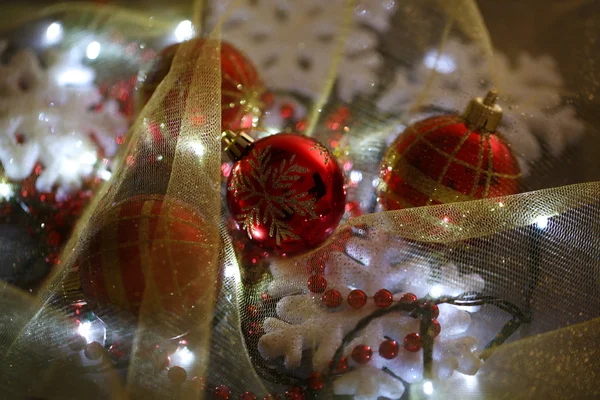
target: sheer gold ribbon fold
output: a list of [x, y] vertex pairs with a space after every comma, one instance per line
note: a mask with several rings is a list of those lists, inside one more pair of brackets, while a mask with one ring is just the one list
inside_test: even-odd
[[[78, 255], [81, 243], [88, 238], [95, 225], [102, 222], [102, 211], [129, 195], [147, 192], [153, 185], [143, 180], [164, 179], [167, 183], [164, 195], [195, 207], [205, 218], [207, 235], [212, 238], [213, 249], [210, 260], [199, 260], [197, 268], [205, 268], [207, 275], [215, 277], [224, 266], [238, 268], [229, 237], [221, 219], [220, 130], [220, 28], [218, 24], [200, 51], [196, 53], [189, 44], [182, 45], [175, 58], [172, 68], [136, 121], [116, 167], [113, 181], [102, 189], [81, 220], [62, 254], [63, 263], [39, 293], [39, 302], [6, 287], [1, 291], [2, 309], [22, 310], [17, 318], [5, 317], [0, 334], [0, 375], [11, 377], [0, 384], [21, 394], [28, 377], [41, 375], [50, 355], [64, 343], [70, 329], [56, 308], [57, 298], [67, 285], [66, 276]], [[411, 241], [428, 244], [445, 245], [463, 242], [470, 253], [468, 260], [487, 257], [491, 245], [469, 248], [470, 239], [503, 238], [506, 233], [531, 225], [540, 217], [557, 219], [567, 225], [581, 229], [581, 223], [571, 222], [572, 214], [583, 214], [597, 230], [600, 183], [587, 183], [502, 198], [367, 215], [350, 221], [347, 226], [370, 226]], [[517, 397], [532, 389], [527, 382], [541, 382], [534, 387], [542, 393], [549, 393], [555, 379], [563, 384], [556, 391], [579, 393], [571, 381], [577, 375], [585, 394], [590, 393], [591, 376], [598, 363], [586, 356], [591, 346], [598, 347], [594, 334], [599, 328], [598, 319], [518, 341], [499, 350], [482, 370], [482, 390], [474, 393], [475, 397], [488, 393], [494, 397], [502, 395], [503, 385], [510, 385]], [[233, 363], [237, 359], [242, 359], [235, 368], [224, 368], [219, 374], [234, 389], [253, 387], [257, 394], [266, 390], [254, 372], [241, 340], [238, 309], [244, 303], [236, 286], [241, 283], [236, 279], [235, 285], [226, 282], [219, 296], [215, 286], [207, 290], [201, 312], [205, 317], [193, 322], [190, 340], [196, 343], [197, 360], [190, 369], [190, 376], [206, 376], [211, 352], [219, 351], [221, 363]], [[440, 47], [452, 26], [456, 26], [491, 54], [492, 50], [489, 36], [474, 1], [426, 1], [410, 1], [400, 12], [420, 12], [424, 22], [426, 12], [435, 9], [443, 20]], [[142, 155], [150, 137], [148, 122], [153, 119], [163, 120], [174, 116], [182, 119], [178, 139], [173, 139], [172, 165], [164, 170], [135, 169], [125, 161]], [[151, 24], [142, 14], [105, 6], [97, 8], [88, 4], [60, 4], [30, 16], [29, 20], [64, 13], [88, 11], [105, 24], [128, 24], [132, 37], [140, 33], [135, 28], [144, 28], [147, 34], [160, 36], [172, 25], [156, 18]], [[138, 368], [138, 354], [134, 350], [126, 388], [122, 386], [114, 372], [109, 370], [110, 392], [115, 399], [142, 393], [150, 398], [167, 396], [196, 398], [201, 392], [172, 393], [167, 381]], [[216, 313], [227, 312], [230, 318], [216, 332], [232, 334], [231, 341], [225, 336], [212, 337], [213, 299], [223, 300], [226, 293], [238, 294], [233, 303], [217, 303]], [[588, 286], [590, 282], [570, 281], [560, 273], [569, 266], [560, 260], [560, 268], [553, 268], [548, 275], [555, 280], [552, 293], [572, 286], [574, 291]], [[162, 102], [170, 90], [187, 91], [187, 101], [179, 103], [177, 115], [164, 115]], [[318, 110], [329, 97], [344, 42], [343, 33], [331, 63], [331, 71], [320, 101], [316, 103]], [[597, 255], [599, 249], [581, 245], [570, 255], [572, 264], [587, 263]], [[53, 381], [50, 374], [34, 389], [42, 392], [50, 387], [56, 393], [72, 390], [74, 382]], [[555, 355], [565, 367], [540, 378], [538, 364]], [[138, 343], [152, 328], [144, 318], [144, 302], [138, 328]], [[501, 265], [495, 265], [492, 274], [513, 273]], [[349, 0], [344, 25], [350, 22], [353, 2]], [[563, 345], [575, 353], [571, 360], [559, 349]], [[315, 127], [319, 114], [314, 112], [309, 125]], [[418, 36], [417, 26], [425, 27], [429, 24], [416, 24], [409, 28]], [[576, 268], [598, 268], [598, 265], [584, 264]], [[456, 392], [453, 387], [440, 390], [446, 394]], [[74, 380], [81, 372], [64, 375]], [[341, 239], [335, 235], [326, 246]], [[565, 343], [565, 335], [570, 335], [574, 339]], [[511, 251], [511, 257], [523, 256]], [[499, 287], [506, 295], [508, 287]], [[203, 20], [194, 14], [193, 21]], [[140, 382], [149, 386], [139, 389]], [[504, 250], [496, 244], [496, 252]], [[594, 315], [589, 308], [585, 315]]]

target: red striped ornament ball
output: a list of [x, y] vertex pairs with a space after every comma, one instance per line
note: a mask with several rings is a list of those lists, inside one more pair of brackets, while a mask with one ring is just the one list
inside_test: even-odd
[[472, 101], [464, 116], [455, 115], [439, 116], [426, 119], [407, 127], [386, 152], [380, 168], [380, 182], [378, 186], [378, 197], [383, 209], [389, 210], [498, 197], [517, 193], [519, 189], [520, 167], [509, 145], [495, 129], [500, 121], [502, 111], [498, 106], [493, 104], [496, 94], [491, 92], [485, 100], [479, 98]]
[[[242, 52], [232, 45], [226, 42], [220, 43], [221, 89], [221, 129], [237, 131], [250, 129], [257, 126], [264, 107], [263, 96], [265, 92], [265, 87], [254, 65]], [[150, 119], [149, 130], [155, 143], [161, 143], [170, 136], [174, 138], [178, 136], [181, 126], [181, 119], [186, 109], [189, 89], [192, 83], [193, 62], [202, 54], [202, 48], [207, 40], [197, 38], [192, 40], [194, 53], [192, 57], [187, 57], [192, 65], [185, 71], [173, 71], [178, 75], [173, 83], [173, 87], [167, 92], [161, 103], [161, 118], [154, 117]], [[170, 72], [175, 55], [182, 44], [178, 43], [167, 47], [159, 53], [153, 65], [140, 79], [141, 84], [138, 90], [138, 101], [140, 109], [148, 102], [158, 86]], [[203, 123], [203, 115], [191, 115], [191, 125]], [[194, 114], [194, 104], [190, 110]], [[197, 108], [202, 111], [202, 106]]]
[[189, 205], [158, 195], [146, 195], [131, 198], [116, 204], [101, 216], [99, 227], [82, 249], [78, 260], [81, 288], [88, 302], [94, 305], [108, 305], [127, 310], [137, 316], [144, 301], [144, 315], [166, 316], [180, 319], [213, 306], [222, 282], [215, 253], [218, 246], [218, 231], [209, 228], [203, 217]]

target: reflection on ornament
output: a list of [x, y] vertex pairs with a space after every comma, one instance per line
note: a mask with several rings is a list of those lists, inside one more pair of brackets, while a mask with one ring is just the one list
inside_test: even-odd
[[430, 118], [409, 126], [387, 151], [380, 168], [380, 181], [378, 187], [379, 200], [384, 209], [389, 210], [509, 195], [518, 192], [519, 165], [510, 148], [496, 131], [502, 115], [502, 110], [494, 102], [497, 95], [491, 91], [485, 99], [480, 98], [472, 100], [463, 117], [455, 115]]
[[296, 134], [277, 134], [260, 139], [255, 142], [245, 134], [237, 135], [232, 132], [226, 132], [223, 138], [227, 152], [236, 162], [229, 177], [227, 197], [229, 209], [235, 218], [239, 228], [246, 231], [253, 242], [268, 250], [288, 254], [300, 252], [313, 248], [321, 243], [334, 231], [344, 212], [345, 200], [345, 192], [343, 176], [339, 167], [332, 154], [323, 146], [312, 139]]

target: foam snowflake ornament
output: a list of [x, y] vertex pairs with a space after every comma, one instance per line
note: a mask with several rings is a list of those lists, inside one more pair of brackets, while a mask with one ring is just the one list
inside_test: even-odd
[[[36, 181], [36, 189], [47, 193], [56, 188], [58, 198], [80, 188], [83, 180], [91, 174], [98, 157], [98, 148], [102, 149], [105, 156], [113, 156], [117, 149], [116, 136], [125, 133], [128, 121], [119, 111], [117, 103], [113, 101], [104, 101], [97, 87], [93, 84], [94, 70], [81, 64], [83, 54], [80, 48], [62, 53], [46, 53], [47, 67], [42, 66], [40, 59], [31, 49], [25, 49], [14, 54], [8, 63], [0, 66], [0, 162], [8, 178], [17, 181], [24, 179], [30, 175], [38, 162], [42, 165], [42, 170]], [[5, 47], [5, 43], [0, 49], [1, 55]]]
[[[232, 43], [247, 54], [256, 65], [262, 76], [268, 77], [267, 84], [270, 89], [297, 93], [315, 99], [321, 95], [330, 73], [330, 68], [337, 50], [338, 40], [343, 31], [346, 0], [305, 0], [301, 1], [287, 0], [244, 0], [237, 2], [233, 9], [228, 9], [232, 1], [212, 0], [212, 20], [214, 24], [221, 16], [226, 16], [222, 28], [223, 39]], [[337, 93], [342, 100], [349, 101], [357, 95], [373, 93], [378, 81], [378, 70], [383, 60], [377, 51], [378, 41], [377, 33], [386, 32], [397, 3], [393, 0], [360, 0], [355, 3], [351, 20], [337, 72]]]
[[[403, 294], [409, 292], [421, 297], [427, 294], [454, 296], [467, 291], [482, 291], [484, 283], [479, 274], [460, 275], [455, 265], [447, 264], [436, 270], [422, 259], [411, 256], [406, 244], [382, 232], [370, 231], [366, 237], [352, 237], [347, 241], [344, 252], [334, 252], [326, 263], [324, 275], [329, 288], [336, 288], [345, 298], [353, 288], [361, 288], [369, 297], [368, 303], [357, 311], [346, 304], [334, 309], [326, 308], [319, 295], [311, 294], [306, 287], [306, 258], [279, 262], [272, 265], [274, 280], [268, 292], [282, 298], [276, 306], [277, 318], [266, 318], [264, 325], [265, 335], [261, 337], [258, 348], [264, 359], [273, 360], [282, 357], [286, 368], [300, 367], [303, 358], [310, 355], [313, 370], [325, 371], [346, 334], [353, 330], [358, 322], [378, 309], [371, 297], [380, 289], [385, 288], [394, 293], [394, 300], [398, 302]], [[405, 336], [420, 330], [420, 320], [398, 310], [373, 321], [344, 348], [343, 356], [350, 360], [353, 347], [365, 344], [373, 349], [373, 356], [365, 366], [351, 362], [351, 369], [333, 382], [335, 394], [354, 395], [356, 399], [398, 398], [404, 391], [403, 383], [386, 372], [384, 367], [410, 384], [423, 379], [422, 351], [410, 352], [401, 348], [399, 355], [391, 361], [382, 357], [376, 351], [387, 336], [401, 343]], [[438, 321], [442, 327], [441, 334], [434, 340], [433, 355], [433, 374], [441, 380], [450, 377], [454, 371], [472, 375], [479, 369], [481, 362], [473, 353], [477, 346], [477, 340], [466, 333], [471, 321], [469, 312], [449, 304], [440, 304]]]
[[[471, 98], [482, 96], [494, 83], [500, 92], [499, 104], [503, 107], [504, 113], [500, 130], [520, 159], [522, 166], [540, 157], [542, 146], [539, 139], [547, 145], [554, 155], [558, 155], [569, 143], [573, 143], [583, 134], [584, 125], [577, 117], [574, 107], [566, 103], [561, 95], [563, 91], [563, 80], [558, 71], [555, 60], [549, 56], [534, 57], [526, 53], [521, 53], [514, 66], [502, 52], [496, 52], [490, 64], [478, 46], [466, 44], [456, 39], [448, 41], [441, 53], [431, 49], [412, 69], [399, 68], [393, 83], [377, 101], [378, 108], [383, 111], [401, 114], [409, 110], [416, 99], [421, 99], [424, 106], [433, 106], [460, 113]], [[493, 71], [495, 80], [491, 79]], [[429, 89], [425, 91], [426, 83]]]

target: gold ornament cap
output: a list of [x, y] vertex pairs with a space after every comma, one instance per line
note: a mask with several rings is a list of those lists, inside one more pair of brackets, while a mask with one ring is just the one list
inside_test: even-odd
[[463, 115], [469, 127], [474, 130], [481, 130], [487, 132], [495, 132], [502, 118], [503, 113], [502, 109], [499, 105], [495, 104], [498, 94], [495, 89], [491, 89], [484, 98], [475, 98], [470, 101]]
[[224, 150], [232, 161], [237, 161], [247, 155], [253, 146], [254, 140], [250, 136], [243, 132], [238, 133], [229, 130], [222, 132], [222, 142], [224, 145]]

